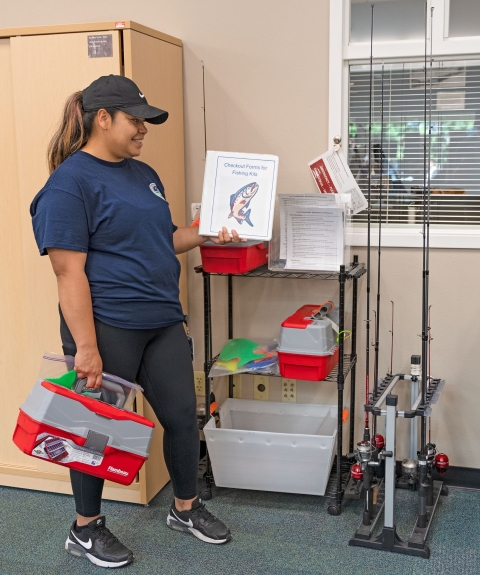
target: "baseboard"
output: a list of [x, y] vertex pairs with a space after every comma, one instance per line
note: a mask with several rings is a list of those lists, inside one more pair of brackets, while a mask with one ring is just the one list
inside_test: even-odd
[[450, 466], [444, 476], [441, 476], [435, 469], [434, 474], [434, 479], [443, 480], [447, 486], [480, 490], [480, 469], [476, 468], [459, 467], [455, 466]]
[[[480, 490], [480, 468], [472, 468], [456, 466], [450, 466], [445, 474], [442, 477], [435, 469], [433, 476], [434, 480], [442, 480], [447, 486], [471, 489], [476, 489]], [[396, 461], [397, 469], [397, 475], [401, 475], [401, 461]]]

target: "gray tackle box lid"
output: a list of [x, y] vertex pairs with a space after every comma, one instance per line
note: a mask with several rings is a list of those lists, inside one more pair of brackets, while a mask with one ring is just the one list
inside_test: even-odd
[[[106, 445], [147, 458], [154, 428], [152, 422], [135, 413], [119, 409], [111, 405], [76, 394], [62, 387], [52, 383], [39, 379], [20, 409], [32, 419], [60, 430], [82, 437], [87, 438], [89, 431], [108, 437]], [[41, 384], [47, 382], [47, 387]]]

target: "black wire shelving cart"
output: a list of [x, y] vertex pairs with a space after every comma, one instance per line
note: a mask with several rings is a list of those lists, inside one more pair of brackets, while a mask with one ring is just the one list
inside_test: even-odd
[[[351, 354], [344, 353], [344, 338], [339, 339], [339, 358], [337, 366], [324, 381], [337, 382], [338, 406], [337, 451], [325, 495], [332, 500], [327, 509], [330, 515], [340, 515], [344, 491], [349, 475], [349, 465], [342, 453], [343, 437], [343, 396], [346, 378], [350, 373], [349, 445], [349, 451], [353, 453], [354, 443], [355, 393], [357, 324], [358, 280], [366, 271], [365, 264], [358, 262], [358, 256], [354, 255], [352, 263], [348, 266], [341, 265], [339, 272], [308, 273], [302, 272], [280, 272], [270, 271], [266, 265], [243, 274], [211, 273], [205, 272], [201, 266], [196, 266], [195, 271], [203, 276], [204, 307], [205, 379], [205, 414], [199, 428], [203, 428], [212, 416], [211, 411], [211, 382], [208, 374], [218, 355], [214, 357], [212, 347], [212, 323], [211, 276], [228, 276], [228, 338], [233, 339], [233, 277], [335, 280], [339, 282], [339, 332], [345, 330], [345, 288], [347, 281], [352, 281]], [[214, 479], [207, 449], [204, 473], [206, 488], [201, 495], [203, 499], [211, 499]], [[229, 398], [233, 397], [233, 376], [229, 376]]]

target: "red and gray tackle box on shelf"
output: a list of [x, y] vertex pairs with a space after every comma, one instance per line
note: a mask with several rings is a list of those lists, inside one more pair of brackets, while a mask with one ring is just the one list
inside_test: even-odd
[[54, 383], [39, 379], [20, 410], [13, 438], [16, 445], [26, 454], [35, 457], [125, 485], [130, 485], [148, 456], [149, 447], [154, 429], [154, 423], [138, 414], [77, 393]]
[[200, 246], [203, 270], [208, 273], [242, 274], [268, 263], [268, 242], [259, 242], [255, 240], [249, 240], [248, 242], [222, 245], [218, 245], [211, 243]]
[[319, 305], [308, 305], [303, 306], [281, 324], [279, 344], [277, 349], [279, 361], [279, 369], [282, 377], [304, 380], [320, 381], [326, 378], [338, 363], [338, 344], [336, 340], [338, 328], [334, 320], [339, 316], [334, 309], [328, 316], [319, 312]]

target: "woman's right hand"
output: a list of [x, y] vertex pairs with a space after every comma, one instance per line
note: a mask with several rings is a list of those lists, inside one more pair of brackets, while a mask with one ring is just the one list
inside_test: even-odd
[[75, 360], [74, 369], [80, 379], [87, 378], [87, 382], [86, 387], [96, 389], [100, 387], [102, 382], [102, 368], [103, 366], [101, 358], [97, 348], [93, 348], [77, 349], [77, 352], [75, 356]]

